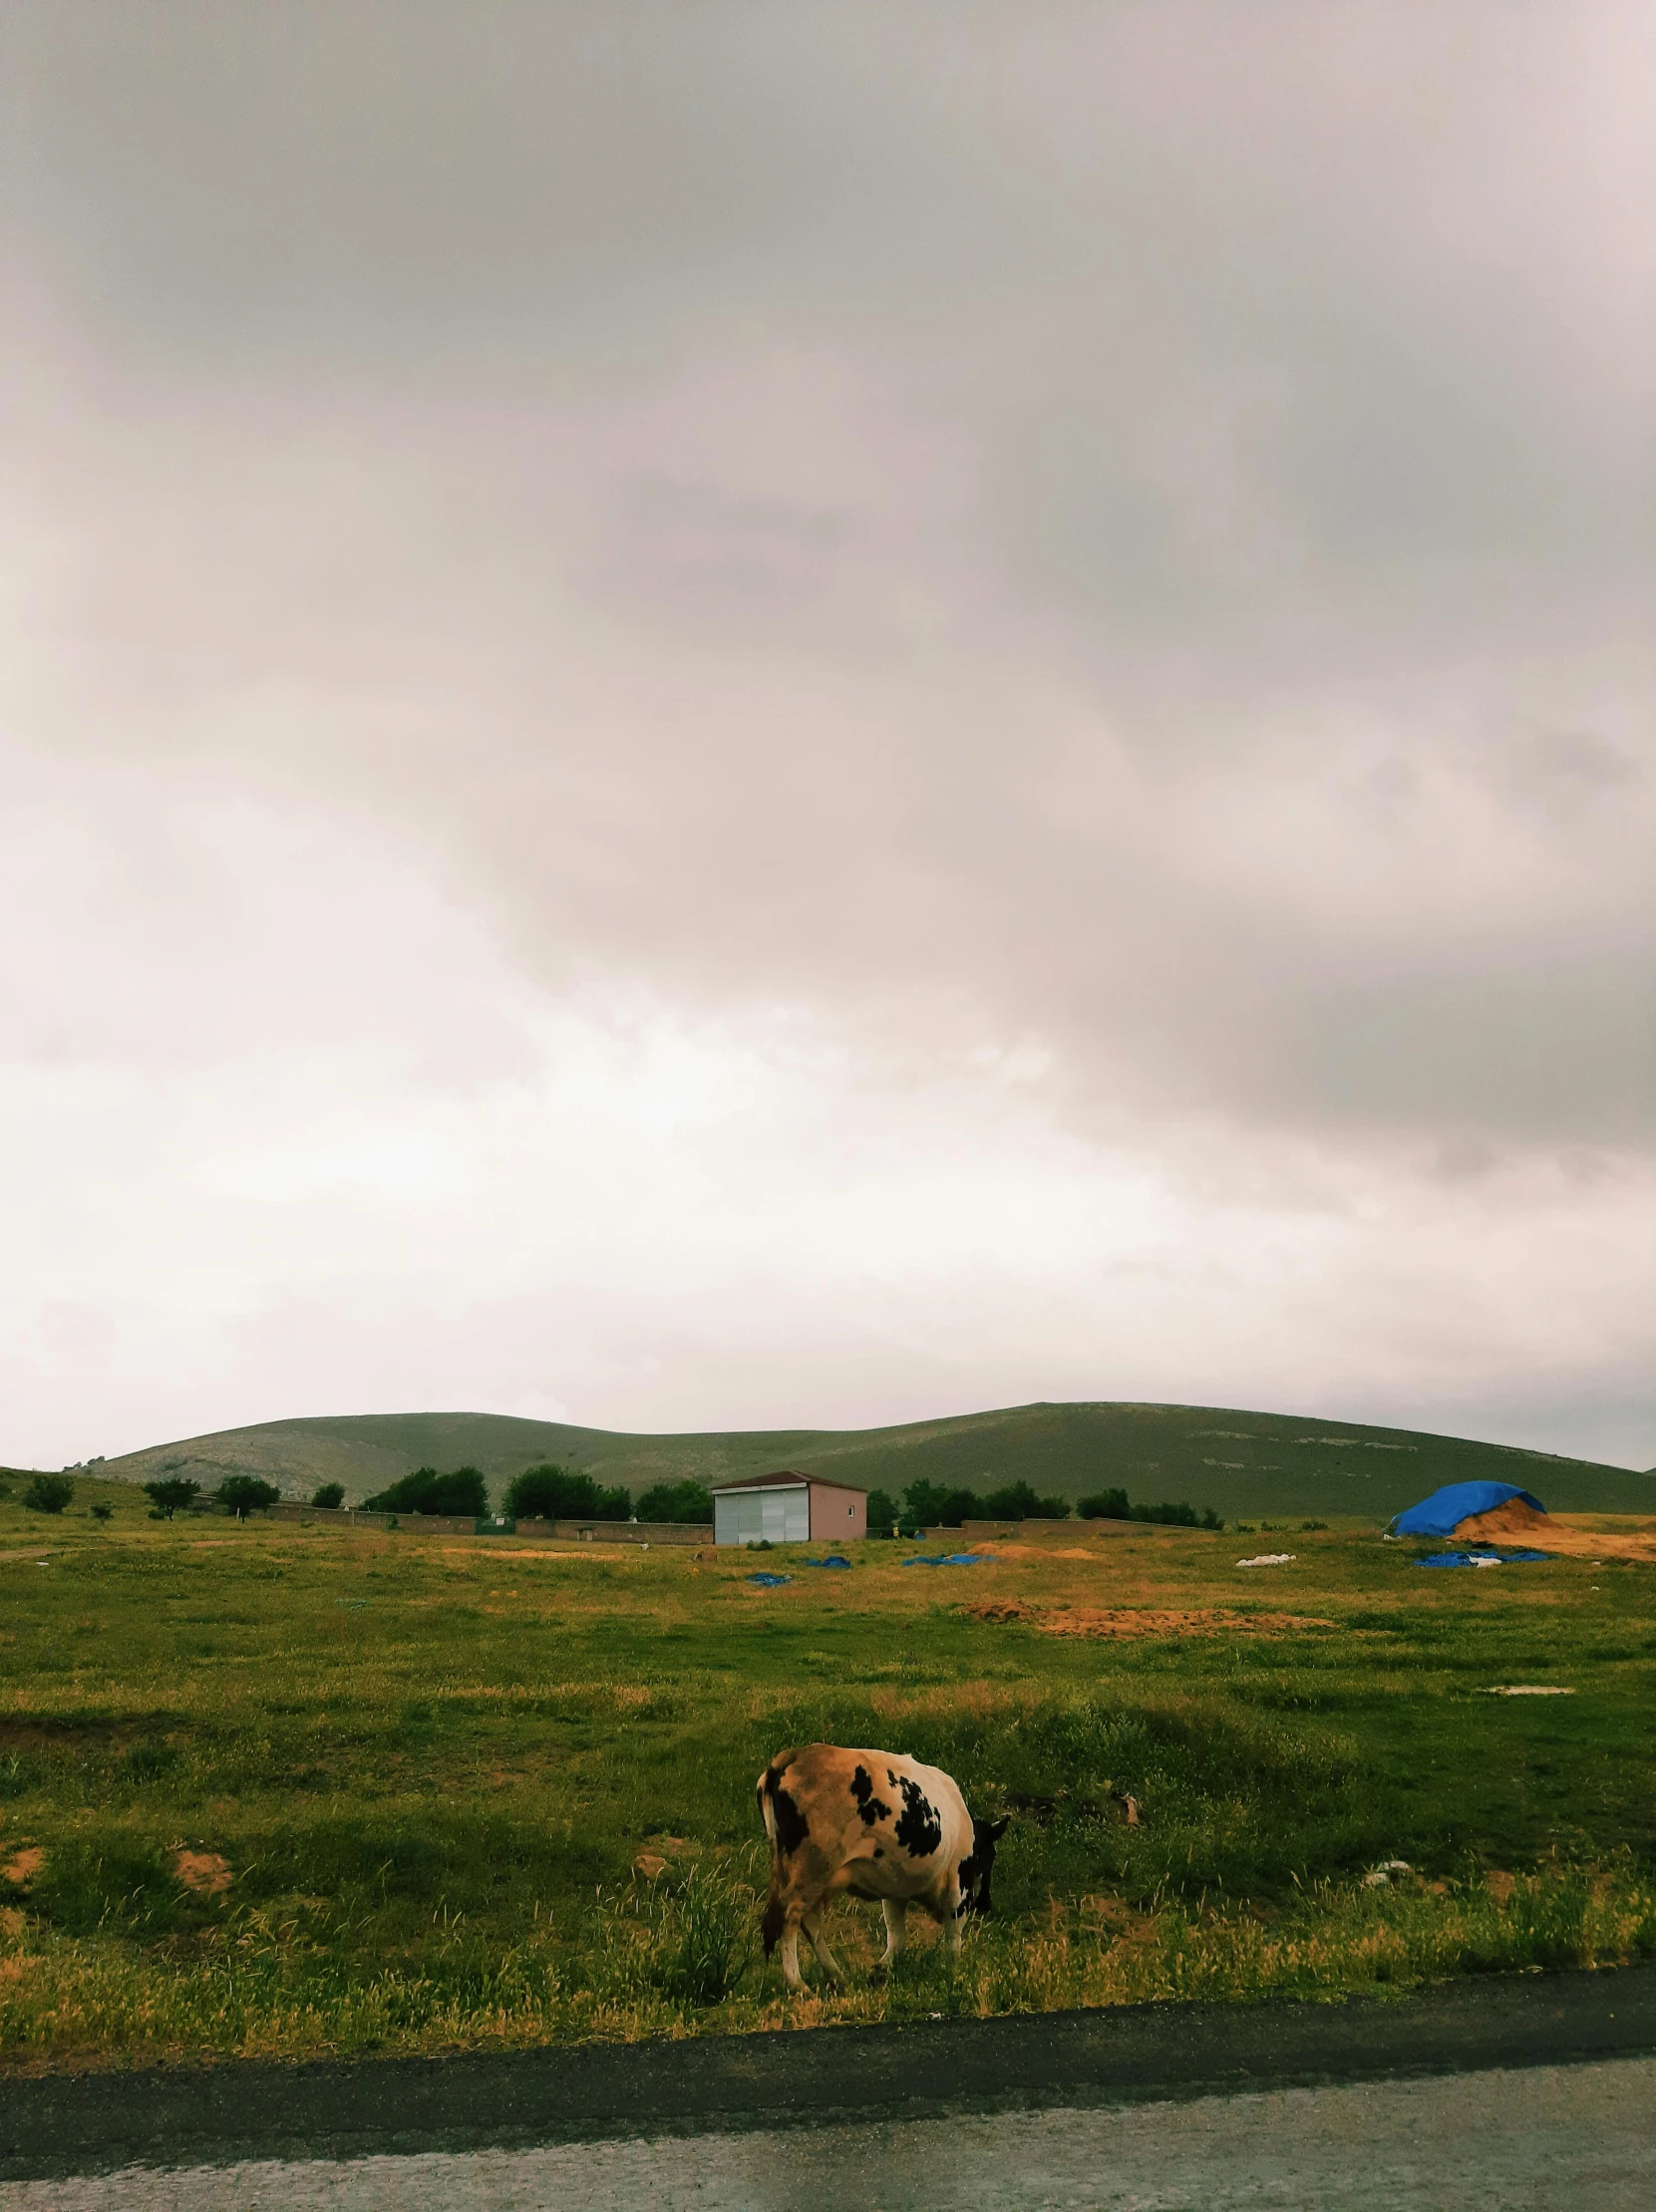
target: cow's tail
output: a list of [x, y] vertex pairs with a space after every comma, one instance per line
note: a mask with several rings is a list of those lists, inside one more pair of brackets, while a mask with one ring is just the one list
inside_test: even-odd
[[786, 1916], [783, 1899], [782, 1860], [774, 1798], [776, 1790], [794, 1755], [790, 1749], [769, 1762], [757, 1785], [758, 1802], [770, 1849], [770, 1878], [769, 1893], [761, 1924], [764, 1955], [769, 1960], [784, 1931]]

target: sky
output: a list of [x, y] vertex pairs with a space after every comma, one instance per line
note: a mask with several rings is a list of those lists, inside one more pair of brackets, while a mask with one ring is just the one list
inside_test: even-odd
[[468, 1408], [634, 1429], [870, 1424], [1042, 1399], [1176, 1401], [1393, 1422], [1648, 1466], [1656, 1448], [1656, 18], [1641, 4], [99, 4], [13, 0], [0, 54], [0, 1461], [49, 1465], [288, 1415]]

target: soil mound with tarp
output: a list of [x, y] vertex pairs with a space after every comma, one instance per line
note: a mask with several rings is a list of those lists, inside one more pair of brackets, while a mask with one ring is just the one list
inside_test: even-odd
[[[1547, 1514], [1539, 1498], [1515, 1485], [1492, 1481], [1477, 1481], [1448, 1485], [1396, 1516], [1390, 1527], [1393, 1534], [1442, 1537], [1506, 1533], [1520, 1530], [1528, 1535], [1547, 1525]], [[1496, 1519], [1515, 1505], [1523, 1509], [1522, 1519]]]

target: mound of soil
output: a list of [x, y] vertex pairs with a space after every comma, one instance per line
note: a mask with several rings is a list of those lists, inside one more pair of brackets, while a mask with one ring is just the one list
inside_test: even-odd
[[[1613, 1518], [1609, 1516], [1548, 1516], [1524, 1530], [1536, 1547], [1552, 1554], [1596, 1562], [1610, 1560], [1656, 1563], [1656, 1523], [1632, 1515]], [[1481, 1534], [1492, 1516], [1485, 1516], [1458, 1529], [1457, 1538], [1464, 1532]], [[1594, 1523], [1590, 1526], [1579, 1525], [1584, 1520]]]
[[1537, 1540], [1552, 1527], [1551, 1516], [1515, 1497], [1488, 1512], [1470, 1517], [1459, 1524], [1454, 1533], [1457, 1538], [1490, 1539], [1511, 1536], [1520, 1536]]
[[1035, 1607], [1016, 1600], [985, 1600], [961, 1608], [973, 1617], [994, 1622], [1021, 1622], [1051, 1635], [1107, 1639], [1209, 1636], [1224, 1634], [1283, 1634], [1306, 1628], [1331, 1628], [1334, 1624], [1328, 1620], [1276, 1612], [1243, 1613], [1223, 1608], [1189, 1609], [1157, 1608], [1065, 1609]]

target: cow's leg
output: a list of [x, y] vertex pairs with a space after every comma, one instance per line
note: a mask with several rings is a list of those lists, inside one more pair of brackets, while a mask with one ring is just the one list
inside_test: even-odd
[[799, 1993], [804, 1987], [800, 1971], [798, 1951], [800, 1923], [790, 1918], [785, 1927], [780, 1941], [781, 1961], [786, 1986], [790, 1992]]
[[962, 1949], [963, 1921], [953, 1898], [946, 1901], [940, 1917], [945, 1928], [951, 1953], [957, 1957]]
[[801, 1925], [810, 1940], [826, 1977], [831, 1983], [837, 1985], [843, 1981], [842, 1972], [822, 1931], [822, 1919], [825, 1908], [820, 1906], [817, 1910], [802, 1916]]
[[903, 1899], [887, 1898], [881, 1901], [886, 1933], [885, 1950], [878, 1964], [881, 1972], [888, 1969], [904, 1948], [905, 1934], [906, 1903]]

